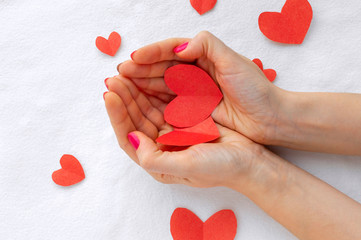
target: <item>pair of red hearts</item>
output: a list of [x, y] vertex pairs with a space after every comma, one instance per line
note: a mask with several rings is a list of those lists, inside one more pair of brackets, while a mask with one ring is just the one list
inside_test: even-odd
[[194, 213], [187, 209], [183, 208], [177, 208], [173, 213], [171, 218], [170, 229], [174, 240], [232, 240], [235, 238], [237, 230], [237, 220], [233, 211], [229, 210], [222, 210], [218, 212], [213, 215], [205, 222], [198, 218]]
[[174, 126], [174, 131], [160, 136], [156, 141], [165, 145], [182, 146], [187, 146], [207, 142], [214, 140], [220, 136], [218, 129], [210, 115], [222, 99], [223, 95], [211, 77], [202, 69], [193, 65], [180, 64], [169, 68], [165, 71], [164, 80], [168, 87], [178, 95], [174, 100], [169, 103], [164, 112], [164, 117], [165, 121]]

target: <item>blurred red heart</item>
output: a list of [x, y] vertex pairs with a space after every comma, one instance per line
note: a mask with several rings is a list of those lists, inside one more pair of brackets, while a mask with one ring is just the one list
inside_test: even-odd
[[263, 71], [265, 75], [271, 83], [272, 82], [275, 80], [275, 79], [277, 75], [276, 71], [272, 69], [263, 69], [263, 64], [261, 60], [259, 59], [253, 59], [252, 61]]
[[178, 95], [175, 99], [168, 104], [164, 112], [164, 119], [170, 124], [176, 127], [190, 127], [198, 124], [207, 119], [222, 99], [223, 95], [211, 77], [202, 69], [193, 65], [181, 64], [169, 68], [165, 71], [164, 78], [166, 85]]
[[303, 41], [307, 33], [311, 23], [313, 15], [312, 7], [307, 0], [287, 0], [283, 8], [282, 9], [281, 13], [275, 12], [266, 12], [262, 13], [259, 17], [259, 27], [261, 31], [265, 36], [271, 40], [282, 43], [291, 44], [301, 44]]
[[229, 210], [222, 210], [218, 212], [213, 215], [205, 222], [199, 219], [194, 213], [187, 209], [183, 208], [177, 208], [173, 213], [171, 218], [170, 227], [171, 233], [174, 240], [216, 240], [220, 239], [225, 240], [232, 240], [235, 238], [237, 231], [237, 220], [233, 211]]
[[112, 32], [107, 40], [103, 37], [99, 36], [96, 38], [96, 45], [98, 49], [102, 52], [111, 56], [114, 56], [119, 48], [121, 43], [121, 36], [116, 32]]
[[68, 186], [73, 185], [81, 181], [85, 178], [85, 175], [82, 167], [80, 163], [74, 156], [70, 155], [63, 155], [60, 160], [60, 164], [62, 168], [58, 170], [53, 172], [52, 177], [53, 181], [57, 184], [63, 186]]
[[217, 2], [217, 0], [190, 0], [190, 2], [193, 8], [201, 15], [214, 8], [214, 7]]

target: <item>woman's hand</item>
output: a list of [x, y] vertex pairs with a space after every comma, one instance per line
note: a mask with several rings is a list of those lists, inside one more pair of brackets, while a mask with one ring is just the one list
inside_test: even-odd
[[153, 96], [158, 97], [167, 103], [174, 97], [174, 93], [165, 85], [163, 77], [166, 69], [171, 66], [183, 62], [195, 62], [198, 66], [207, 71], [220, 87], [224, 95], [224, 99], [215, 110], [212, 115], [215, 121], [228, 128], [236, 131], [259, 143], [269, 144], [277, 132], [278, 117], [279, 109], [283, 91], [278, 88], [269, 82], [261, 70], [251, 61], [235, 52], [214, 36], [207, 32], [202, 32], [193, 39], [170, 39], [149, 45], [138, 50], [132, 54], [133, 61], [126, 61], [118, 67], [120, 74], [128, 77], [140, 88], [145, 92]]
[[[164, 122], [162, 110], [166, 104], [155, 98], [140, 92], [130, 80], [121, 76], [108, 79], [106, 83], [110, 92], [105, 94], [106, 107], [120, 146], [133, 160], [147, 171], [157, 180], [164, 183], [177, 183], [197, 187], [205, 187], [224, 186], [239, 190], [239, 186], [247, 186], [253, 173], [258, 173], [260, 169], [263, 165], [261, 156], [266, 150], [261, 146], [255, 143], [238, 133], [222, 126], [218, 125], [221, 137], [213, 143], [206, 143], [193, 146], [186, 148], [167, 148], [163, 145], [157, 144], [153, 141], [158, 137], [158, 132], [161, 134], [171, 131], [171, 127]], [[135, 142], [135, 146], [137, 150], [132, 146], [130, 142]], [[129, 141], [128, 136], [129, 132], [132, 139]], [[263, 178], [266, 176], [256, 176]]]

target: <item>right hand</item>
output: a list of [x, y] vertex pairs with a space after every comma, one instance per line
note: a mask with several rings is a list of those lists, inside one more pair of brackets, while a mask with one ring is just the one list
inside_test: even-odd
[[[133, 61], [127, 61], [121, 64], [118, 68], [120, 74], [132, 79], [135, 84], [146, 93], [160, 98], [167, 103], [173, 99], [175, 94], [165, 85], [163, 77], [166, 69], [171, 66], [184, 62], [195, 62], [200, 67], [209, 73], [219, 86], [225, 97], [211, 115], [217, 123], [238, 132], [259, 143], [266, 144], [270, 144], [271, 140], [277, 132], [279, 117], [279, 112], [280, 104], [285, 91], [281, 90], [271, 83], [268, 80], [258, 66], [248, 59], [240, 55], [228, 47], [220, 40], [208, 32], [202, 32], [192, 39], [170, 39], [149, 45], [139, 49], [132, 55]], [[189, 41], [188, 45], [184, 50], [177, 53], [173, 51], [176, 47]]]

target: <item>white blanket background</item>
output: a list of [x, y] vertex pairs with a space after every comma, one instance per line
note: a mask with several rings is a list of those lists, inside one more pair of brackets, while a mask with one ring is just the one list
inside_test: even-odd
[[[266, 39], [258, 29], [258, 15], [265, 11], [280, 11], [285, 0], [219, 0], [213, 10], [200, 17], [187, 0], [85, 0], [81, 1], [61, 0], [0, 0], [0, 239], [72, 240], [115, 239], [147, 239], [151, 240], [171, 239], [169, 223], [173, 210], [178, 207], [185, 207], [193, 211], [204, 221], [219, 209], [233, 209], [238, 219], [237, 240], [273, 240], [297, 239], [245, 197], [226, 188], [199, 189], [174, 185], [162, 185], [154, 180], [128, 158], [119, 148], [105, 110], [102, 94], [106, 89], [103, 82], [105, 78], [116, 74], [116, 64], [128, 59], [131, 52], [144, 45], [171, 37], [192, 37], [202, 30], [208, 30], [216, 35], [232, 48], [251, 59], [259, 57], [267, 68], [274, 68], [278, 74], [275, 84], [285, 89], [299, 91], [361, 92], [361, 4], [359, 0], [310, 1], [314, 11], [314, 18], [304, 43], [299, 46], [282, 45]], [[361, 157], [355, 157], [303, 152], [274, 147], [273, 150], [291, 162], [305, 169], [355, 199], [361, 202]], [[60, 168], [59, 159], [65, 153], [72, 154], [79, 159], [85, 169], [86, 179], [79, 184], [68, 188], [57, 186], [51, 179], [52, 172]], [[95, 46], [95, 40], [98, 35], [107, 37], [115, 29], [122, 37], [122, 45], [114, 58], [101, 53]]]

